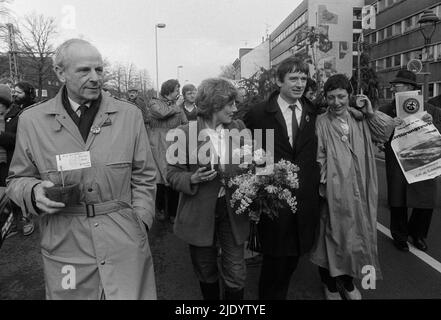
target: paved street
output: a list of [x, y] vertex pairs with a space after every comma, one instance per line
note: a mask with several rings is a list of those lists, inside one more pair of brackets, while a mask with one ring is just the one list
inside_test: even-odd
[[[441, 212], [435, 211], [428, 239], [429, 250], [426, 255], [418, 257], [412, 253], [403, 253], [396, 250], [391, 241], [384, 233], [378, 231], [380, 261], [384, 280], [377, 282], [375, 290], [362, 290], [362, 294], [365, 299], [426, 299], [441, 298], [441, 231]], [[187, 246], [173, 235], [171, 225], [167, 223], [156, 223], [149, 236], [154, 258], [159, 299], [173, 300], [180, 299], [184, 300], [201, 299], [197, 281], [193, 273], [188, 252]], [[44, 285], [41, 260], [38, 247], [38, 234], [34, 233], [30, 238], [19, 235], [7, 240], [0, 251], [0, 299], [44, 299]], [[316, 268], [304, 257], [301, 262], [291, 282], [289, 293], [289, 299], [323, 299], [320, 283]], [[386, 193], [384, 163], [378, 160], [378, 170], [380, 187], [379, 216], [378, 222], [387, 229], [389, 225], [389, 217], [386, 205]], [[260, 266], [257, 262], [249, 265], [249, 271], [246, 295], [246, 299], [257, 299], [257, 285]], [[431, 265], [421, 260], [426, 259]]]

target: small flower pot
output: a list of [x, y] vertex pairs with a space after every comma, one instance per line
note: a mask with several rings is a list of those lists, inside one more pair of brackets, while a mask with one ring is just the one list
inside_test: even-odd
[[46, 196], [51, 200], [57, 202], [63, 203], [67, 206], [78, 205], [80, 202], [80, 193], [79, 184], [74, 184], [72, 185], [60, 186], [56, 186], [46, 189]]

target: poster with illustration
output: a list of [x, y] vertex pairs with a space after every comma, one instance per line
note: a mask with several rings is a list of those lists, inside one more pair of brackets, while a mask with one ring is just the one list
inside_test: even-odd
[[414, 91], [398, 92], [395, 94], [396, 108], [396, 113], [398, 117], [403, 119], [411, 115], [415, 115], [420, 113], [424, 111], [424, 101], [423, 96], [421, 91], [417, 90]]
[[402, 171], [406, 179], [409, 184], [434, 178], [441, 175], [441, 135], [433, 124], [433, 123], [422, 120], [426, 112], [422, 111], [408, 116], [403, 119], [403, 124], [395, 128], [394, 135], [392, 139], [391, 144], [393, 150]]

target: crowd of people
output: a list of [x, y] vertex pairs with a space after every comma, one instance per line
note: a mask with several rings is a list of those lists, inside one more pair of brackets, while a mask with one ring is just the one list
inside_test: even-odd
[[[395, 103], [380, 108], [364, 95], [356, 95], [348, 78], [341, 74], [330, 76], [324, 85], [323, 95], [327, 107], [315, 105], [317, 86], [309, 77], [309, 65], [297, 58], [289, 58], [278, 64], [276, 79], [278, 89], [268, 99], [253, 106], [238, 120], [235, 116], [244, 94], [230, 80], [219, 78], [205, 79], [198, 88], [191, 84], [183, 85], [172, 79], [163, 83], [157, 97], [146, 102], [135, 87], [129, 89], [127, 100], [118, 99], [103, 90], [103, 60], [98, 49], [85, 40], [70, 39], [57, 49], [54, 59], [54, 71], [63, 85], [56, 98], [33, 105], [36, 91], [27, 83], [17, 83], [11, 92], [8, 86], [0, 86], [0, 173], [8, 196], [16, 206], [16, 222], [24, 221], [23, 230], [25, 234], [31, 233], [27, 227], [34, 219], [39, 220], [47, 299], [157, 299], [153, 262], [147, 235], [154, 221], [173, 223], [175, 235], [187, 243], [193, 267], [204, 300], [243, 300], [247, 274], [244, 248], [250, 231], [248, 216], [236, 214], [230, 203], [231, 193], [222, 174], [235, 169], [229, 166], [195, 163], [190, 160], [192, 154], [199, 154], [203, 144], [192, 140], [192, 128], [196, 128], [197, 134], [207, 129], [218, 158], [233, 151], [216, 147], [224, 143], [223, 130], [259, 129], [274, 132], [274, 161], [286, 160], [298, 165], [299, 188], [296, 192], [297, 210], [293, 215], [288, 206], [280, 209], [276, 220], [263, 216], [258, 225], [262, 259], [258, 298], [262, 300], [286, 300], [291, 277], [295, 271], [300, 257], [308, 254], [320, 275], [326, 299], [361, 299], [361, 293], [353, 280], [363, 278], [362, 268], [367, 265], [375, 267], [377, 279], [382, 277], [378, 254], [376, 225], [377, 221], [378, 186], [374, 143], [385, 144], [387, 174], [392, 236], [397, 249], [408, 252], [408, 235], [417, 248], [424, 251], [434, 204], [434, 180], [411, 184], [407, 183], [389, 146], [394, 130], [403, 121], [395, 114]], [[170, 131], [180, 129], [186, 136], [184, 163], [169, 163], [167, 155]], [[392, 82], [395, 92], [414, 90], [417, 86], [414, 73], [402, 70]], [[65, 189], [75, 190], [78, 197], [75, 202], [56, 200], [50, 196], [54, 188]], [[424, 121], [431, 122], [441, 131], [441, 109], [427, 104]], [[57, 160], [65, 157], [74, 160], [81, 155], [83, 160], [81, 169], [61, 171]], [[76, 284], [67, 287], [62, 270], [66, 264], [76, 269]], [[355, 95], [362, 104], [357, 110], [351, 102]], [[408, 222], [407, 209], [413, 207], [413, 214]]]
[[[18, 82], [11, 88], [5, 84], [0, 84], [0, 186], [5, 187], [9, 168], [11, 162], [15, 147], [18, 122], [20, 112], [26, 108], [34, 104], [36, 99], [35, 88], [29, 82]], [[14, 214], [14, 218], [12, 226], [7, 236], [10, 237], [15, 235], [21, 230], [26, 237], [33, 233], [35, 227], [32, 217], [27, 210], [22, 210], [12, 202], [12, 207]]]

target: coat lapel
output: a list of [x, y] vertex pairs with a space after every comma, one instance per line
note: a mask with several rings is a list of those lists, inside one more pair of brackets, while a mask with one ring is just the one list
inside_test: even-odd
[[306, 133], [306, 129], [310, 128], [309, 124], [313, 121], [314, 113], [310, 104], [303, 98], [300, 101], [302, 105], [302, 112], [301, 121], [294, 145], [294, 151], [297, 152], [299, 151], [301, 147], [304, 140]]
[[301, 123], [299, 127], [299, 129], [300, 131], [304, 129], [307, 124], [311, 121], [314, 114], [314, 111], [313, 111], [311, 106], [306, 100], [302, 98], [300, 101], [302, 105], [302, 114]]
[[90, 148], [94, 141], [97, 135], [101, 133], [101, 128], [105, 122], [112, 124], [112, 119], [111, 115], [118, 111], [117, 107], [109, 102], [109, 97], [105, 95], [102, 95], [102, 99], [99, 108], [98, 112], [95, 117], [93, 124], [91, 128], [92, 131], [96, 129], [98, 131], [89, 133], [88, 138], [86, 142], [86, 150], [90, 150]]
[[279, 126], [279, 132], [281, 132], [283, 137], [283, 139], [285, 142], [291, 149], [293, 152], [293, 148], [291, 144], [290, 142], [289, 144], [289, 138], [286, 123], [279, 105], [278, 106], [277, 99], [278, 94], [271, 99], [267, 105], [266, 112], [270, 114], [271, 117], [273, 117]]
[[84, 148], [85, 143], [77, 126], [73, 121], [63, 106], [62, 99], [62, 95], [63, 89], [61, 89], [57, 95], [53, 101], [52, 99], [52, 104], [46, 109], [46, 113], [54, 117], [53, 129], [56, 131], [60, 131], [63, 126], [71, 136], [77, 142]]

